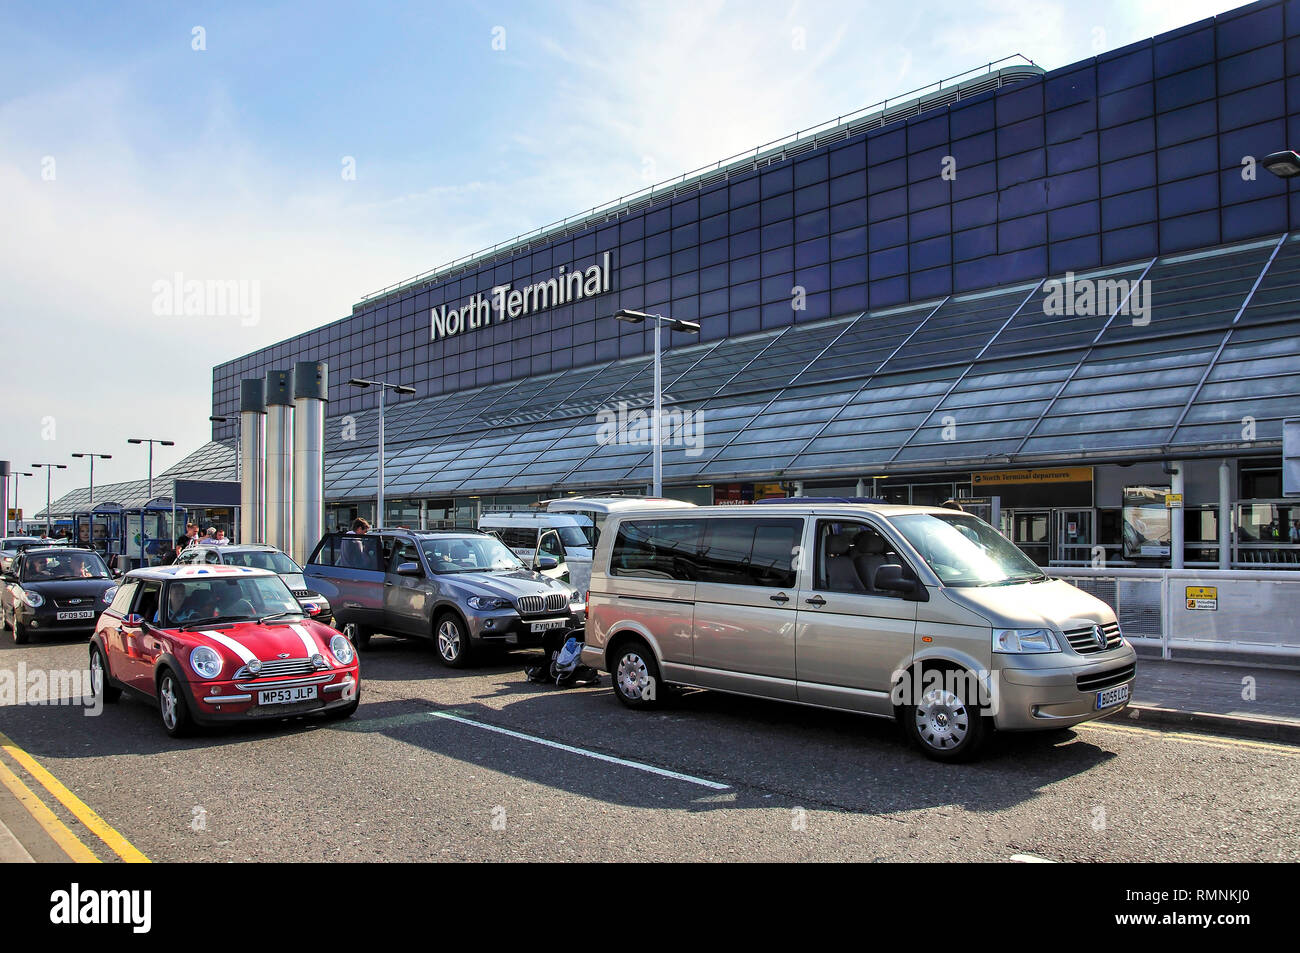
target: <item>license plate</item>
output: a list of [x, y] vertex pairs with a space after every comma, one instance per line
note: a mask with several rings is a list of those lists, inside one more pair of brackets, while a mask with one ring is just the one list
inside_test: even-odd
[[59, 621], [92, 619], [94, 616], [94, 610], [76, 610], [72, 611], [62, 611], [56, 612], [56, 620]]
[[293, 688], [261, 690], [258, 696], [258, 705], [264, 705], [289, 704], [309, 700], [317, 699], [317, 687], [313, 685]]
[[560, 619], [552, 620], [538, 622], [531, 623], [531, 631], [535, 633], [557, 629], [565, 627], [567, 623], [566, 620]]
[[1127, 684], [1097, 692], [1096, 710], [1099, 710], [1121, 704], [1129, 700], [1131, 686]]

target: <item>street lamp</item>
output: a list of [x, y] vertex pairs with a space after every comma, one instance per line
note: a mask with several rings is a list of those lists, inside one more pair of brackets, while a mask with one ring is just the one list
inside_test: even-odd
[[34, 463], [30, 465], [35, 469], [43, 468], [47, 470], [47, 501], [46, 512], [47, 530], [46, 534], [47, 538], [52, 536], [51, 492], [51, 478], [53, 469], [67, 469], [67, 465], [55, 463]]
[[655, 321], [654, 350], [654, 402], [653, 425], [653, 476], [652, 495], [656, 497], [662, 496], [662, 451], [661, 428], [662, 402], [661, 357], [660, 351], [661, 339], [661, 329], [666, 324], [673, 330], [695, 334], [700, 333], [701, 326], [698, 322], [679, 320], [660, 315], [624, 309], [620, 309], [614, 316], [617, 320], [632, 324], [641, 324], [648, 320]]
[[[236, 480], [242, 480], [241, 461], [241, 440], [237, 439], [235, 443], [236, 471]], [[233, 418], [228, 416], [218, 415], [211, 415], [209, 418], [210, 422], [219, 423], [225, 423], [230, 422]]]
[[[35, 475], [31, 472], [13, 471], [11, 475], [13, 479], [13, 509], [16, 513], [20, 511], [18, 490], [20, 485], [19, 480], [20, 477], [31, 477]], [[8, 533], [8, 513], [4, 513], [4, 520], [5, 532]], [[18, 521], [15, 518], [15, 532], [19, 531]]]
[[94, 462], [96, 458], [105, 460], [112, 459], [112, 455], [89, 452], [75, 452], [70, 455], [74, 458], [89, 458], [89, 500], [87, 506], [89, 524], [88, 529], [88, 543], [93, 546], [94, 539], [93, 534], [93, 511], [94, 507], [93, 500], [94, 480], [93, 476]]
[[1288, 179], [1300, 174], [1300, 155], [1292, 150], [1283, 150], [1266, 155], [1261, 163], [1267, 170], [1280, 178]]
[[389, 389], [400, 395], [412, 395], [416, 393], [415, 388], [383, 381], [356, 378], [348, 379], [348, 384], [359, 389], [366, 389], [372, 386], [379, 387], [379, 405], [378, 458], [376, 528], [381, 527], [384, 521], [384, 452], [385, 428], [385, 393]]
[[136, 445], [148, 443], [149, 447], [148, 480], [148, 498], [146, 502], [153, 500], [152, 485], [152, 474], [153, 468], [152, 464], [154, 444], [165, 446], [174, 446], [174, 441], [151, 438], [128, 438], [128, 443]]

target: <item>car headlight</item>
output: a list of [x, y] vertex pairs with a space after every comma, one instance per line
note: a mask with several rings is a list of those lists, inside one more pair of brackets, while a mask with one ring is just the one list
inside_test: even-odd
[[1051, 653], [1061, 651], [1052, 632], [1046, 629], [993, 629], [992, 648], [995, 653], [1018, 654]]
[[346, 665], [351, 663], [355, 657], [355, 652], [351, 642], [348, 638], [341, 634], [335, 634], [330, 641], [330, 649], [332, 654], [339, 663]]
[[486, 596], [471, 596], [466, 600], [469, 607], [476, 610], [493, 610], [508, 607], [510, 604], [509, 600], [503, 598]]
[[220, 654], [210, 647], [204, 646], [198, 646], [190, 653], [190, 664], [195, 673], [205, 679], [215, 679], [220, 675], [223, 665]]
[[28, 591], [20, 588], [17, 593], [19, 599], [32, 608], [40, 608], [44, 603], [44, 598], [40, 593]]
[[104, 591], [101, 595], [101, 600], [106, 604], [111, 603], [118, 591], [118, 586], [111, 586]]

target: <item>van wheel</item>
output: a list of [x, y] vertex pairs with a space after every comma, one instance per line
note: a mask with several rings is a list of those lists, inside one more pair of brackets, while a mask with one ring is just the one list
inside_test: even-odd
[[961, 694], [944, 685], [930, 686], [915, 705], [904, 706], [902, 713], [905, 728], [915, 744], [931, 759], [946, 762], [959, 762], [972, 760], [990, 733], [985, 718], [977, 707], [967, 703]]
[[364, 628], [356, 623], [348, 623], [343, 627], [342, 632], [359, 651], [368, 648], [370, 643], [371, 633], [369, 629]]
[[453, 668], [462, 668], [469, 665], [471, 656], [468, 634], [464, 625], [455, 614], [448, 612], [439, 617], [435, 624], [435, 643], [441, 661], [446, 665]]
[[621, 644], [613, 655], [615, 660], [612, 679], [616, 696], [625, 705], [632, 708], [652, 708], [661, 705], [667, 686], [663, 684], [658, 666], [653, 653], [645, 643], [638, 638]]

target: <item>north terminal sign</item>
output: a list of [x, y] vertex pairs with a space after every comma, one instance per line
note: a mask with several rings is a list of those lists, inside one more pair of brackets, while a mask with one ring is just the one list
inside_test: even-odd
[[1050, 483], [1066, 483], [1093, 482], [1093, 469], [1089, 467], [1066, 467], [1060, 468], [1026, 469], [995, 471], [972, 474], [972, 486], [991, 485], [1036, 485]]
[[611, 290], [611, 253], [604, 252], [599, 263], [580, 269], [566, 272], [566, 266], [560, 266], [557, 276], [516, 289], [509, 283], [492, 287], [488, 297], [482, 292], [477, 292], [468, 303], [457, 309], [448, 309], [446, 305], [431, 309], [430, 340], [439, 340], [483, 327], [494, 322], [498, 323], [605, 293]]

